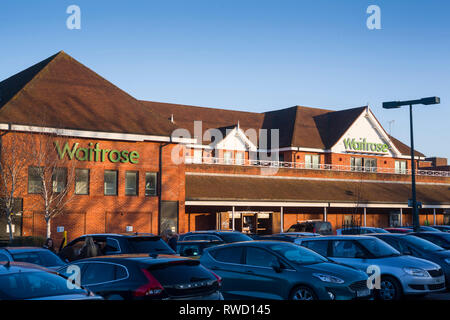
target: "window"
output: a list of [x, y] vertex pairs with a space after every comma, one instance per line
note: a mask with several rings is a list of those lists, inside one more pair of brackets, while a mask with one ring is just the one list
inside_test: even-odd
[[191, 235], [186, 237], [183, 239], [187, 241], [196, 240], [200, 240], [217, 241], [222, 241], [220, 238], [214, 235]]
[[407, 172], [407, 161], [395, 161], [395, 173], [404, 174], [408, 173]]
[[319, 169], [320, 161], [320, 155], [305, 155], [305, 168], [311, 169]]
[[67, 183], [67, 168], [55, 168], [52, 175], [52, 182], [53, 192], [58, 193], [62, 192], [65, 188]]
[[318, 241], [302, 241], [301, 245], [316, 252], [322, 255], [323, 256], [327, 256], [328, 254], [328, 241], [322, 240]]
[[9, 261], [9, 259], [7, 255], [2, 253], [0, 253], [0, 261]]
[[247, 265], [263, 267], [270, 267], [279, 260], [275, 257], [275, 256], [264, 250], [258, 248], [248, 247], [247, 248], [246, 259], [246, 263]]
[[333, 257], [342, 258], [356, 258], [364, 256], [364, 252], [358, 246], [355, 241], [345, 240], [340, 240], [336, 241], [332, 241], [332, 255]]
[[105, 170], [104, 175], [104, 194], [107, 195], [117, 195], [117, 171], [113, 170]]
[[232, 162], [232, 152], [230, 151], [225, 151], [224, 154], [224, 163], [227, 164], [231, 164]]
[[126, 171], [125, 176], [125, 195], [130, 196], [134, 196], [138, 195], [138, 172], [136, 171]]
[[97, 263], [90, 263], [85, 270], [82, 275], [81, 282], [82, 285], [92, 285], [115, 280], [115, 264]]
[[29, 167], [28, 170], [28, 193], [33, 194], [40, 193], [43, 185], [41, 175], [41, 169], [43, 168], [35, 167]]
[[237, 165], [241, 165], [244, 164], [244, 153], [242, 152], [237, 152], [235, 156], [235, 162]]
[[198, 163], [202, 163], [202, 150], [200, 149], [194, 149], [194, 154], [193, 163], [200, 164]]
[[228, 247], [230, 248], [225, 248], [213, 251], [212, 254], [215, 260], [219, 261], [220, 262], [238, 264], [242, 264], [242, 260], [243, 248], [241, 247]]
[[377, 170], [377, 159], [373, 158], [362, 158], [352, 157], [351, 160], [351, 171], [359, 171], [376, 172]]
[[157, 194], [157, 173], [153, 172], [147, 172], [145, 176], [145, 196], [156, 196]]
[[76, 169], [75, 172], [75, 194], [80, 195], [88, 195], [89, 193], [89, 173], [90, 173], [89, 169]]

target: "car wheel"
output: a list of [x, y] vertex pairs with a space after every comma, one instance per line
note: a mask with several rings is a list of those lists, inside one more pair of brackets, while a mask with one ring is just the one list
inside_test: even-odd
[[317, 298], [314, 292], [311, 288], [304, 286], [299, 286], [295, 288], [292, 291], [290, 298], [290, 300], [317, 300]]
[[402, 290], [401, 286], [397, 280], [392, 277], [387, 276], [381, 277], [380, 288], [381, 289], [377, 290], [377, 298], [381, 300], [398, 300], [401, 298], [402, 294]]

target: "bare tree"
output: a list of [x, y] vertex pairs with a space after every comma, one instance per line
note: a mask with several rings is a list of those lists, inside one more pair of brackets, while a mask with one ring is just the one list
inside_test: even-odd
[[64, 144], [63, 140], [56, 131], [51, 133], [42, 133], [34, 134], [34, 144], [30, 149], [33, 159], [34, 166], [30, 168], [30, 176], [34, 177], [35, 181], [33, 192], [37, 194], [41, 200], [37, 205], [43, 212], [46, 225], [46, 234], [47, 238], [51, 236], [51, 222], [53, 218], [63, 213], [69, 203], [73, 200], [75, 179], [75, 171], [74, 162], [69, 159], [59, 157], [55, 147], [56, 143], [60, 145]]
[[0, 214], [6, 219], [9, 231], [9, 237], [11, 242], [13, 238], [12, 219], [15, 209], [20, 201], [20, 197], [25, 193], [27, 181], [26, 169], [32, 158], [29, 149], [31, 141], [30, 137], [27, 135], [8, 132], [4, 132], [1, 137], [0, 175]]

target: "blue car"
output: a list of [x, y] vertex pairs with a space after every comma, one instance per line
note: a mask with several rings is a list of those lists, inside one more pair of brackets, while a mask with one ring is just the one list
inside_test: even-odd
[[423, 295], [432, 292], [437, 292], [445, 290], [445, 278], [442, 268], [437, 264], [430, 261], [407, 255], [401, 255], [400, 252], [380, 239], [370, 236], [325, 236], [327, 237], [309, 238], [300, 238], [296, 239], [295, 243], [315, 251], [324, 256], [336, 262], [344, 264], [372, 274], [374, 269], [379, 269], [380, 273], [379, 287], [375, 292], [378, 298], [384, 300], [397, 300], [406, 295]]
[[201, 264], [211, 270], [222, 278], [222, 293], [225, 299], [229, 299], [316, 300], [334, 300], [367, 299], [372, 297], [372, 292], [367, 286], [368, 276], [363, 272], [350, 267], [337, 264], [311, 250], [296, 245], [288, 242], [274, 241], [252, 241], [221, 245], [206, 249], [200, 260]]

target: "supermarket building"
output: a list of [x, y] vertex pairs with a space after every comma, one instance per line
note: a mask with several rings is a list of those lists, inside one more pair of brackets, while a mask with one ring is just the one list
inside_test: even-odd
[[[61, 214], [54, 217], [51, 224], [52, 237], [60, 239], [62, 230], [67, 231], [70, 239], [85, 233], [120, 232], [148, 232], [157, 234], [168, 227], [180, 233], [192, 230], [231, 229], [255, 233], [273, 233], [285, 230], [297, 221], [312, 219], [328, 220], [335, 229], [352, 220], [361, 225], [385, 227], [412, 224], [412, 216], [408, 201], [411, 197], [410, 150], [408, 146], [388, 134], [367, 106], [336, 111], [298, 106], [261, 113], [226, 110], [137, 100], [63, 52], [59, 53], [7, 79], [0, 82], [0, 124], [2, 147], [10, 144], [19, 136], [43, 136], [52, 144], [54, 156], [72, 168], [76, 177], [68, 192], [71, 198]], [[445, 159], [425, 157], [422, 153], [415, 151], [417, 166], [417, 198], [422, 204], [420, 211], [420, 223], [450, 224], [450, 171]], [[36, 163], [31, 160], [22, 174], [26, 185], [16, 194], [20, 204], [15, 211], [13, 232], [17, 235], [45, 235], [46, 227], [38, 193], [39, 181], [35, 174]], [[71, 171], [61, 166], [62, 178], [53, 180], [53, 187], [57, 189], [69, 179], [63, 175]], [[0, 236], [6, 236], [7, 226], [3, 220], [0, 225]], [[267, 143], [256, 133], [268, 133]]]

